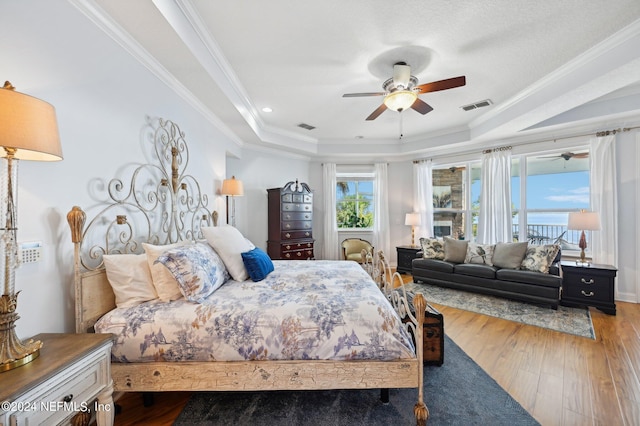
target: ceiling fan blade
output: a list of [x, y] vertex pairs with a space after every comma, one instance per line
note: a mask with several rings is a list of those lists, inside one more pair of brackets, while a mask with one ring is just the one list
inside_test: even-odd
[[438, 91], [450, 89], [466, 85], [466, 76], [460, 76], [453, 78], [447, 79], [424, 84], [416, 86], [415, 90], [418, 89], [418, 93], [425, 93]]
[[411, 108], [424, 115], [425, 114], [433, 110], [433, 109], [430, 105], [418, 98], [417, 98], [411, 106]]
[[368, 121], [370, 121], [375, 119], [384, 112], [387, 108], [385, 104], [381, 104], [381, 105], [365, 119]]
[[342, 97], [357, 97], [376, 96], [382, 96], [388, 94], [385, 92], [370, 92], [368, 93], [355, 93], [343, 94]]

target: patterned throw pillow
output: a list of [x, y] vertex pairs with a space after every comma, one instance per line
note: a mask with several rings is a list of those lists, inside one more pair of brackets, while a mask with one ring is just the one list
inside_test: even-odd
[[478, 244], [473, 242], [469, 242], [467, 248], [466, 256], [464, 262], [464, 263], [483, 264], [493, 266], [492, 259], [495, 247], [495, 245], [488, 245]]
[[419, 241], [422, 249], [423, 254], [423, 258], [435, 259], [440, 260], [444, 260], [444, 245], [443, 241], [438, 239], [432, 238], [426, 238], [422, 237]]
[[156, 260], [166, 266], [177, 281], [181, 292], [188, 301], [200, 303], [229, 279], [229, 275], [222, 260], [209, 244], [203, 243], [197, 243], [186, 246], [178, 247], [165, 251]]
[[549, 273], [549, 268], [552, 264], [560, 248], [559, 245], [551, 244], [553, 245], [532, 245], [528, 247], [526, 254], [521, 264], [520, 269], [545, 273]]

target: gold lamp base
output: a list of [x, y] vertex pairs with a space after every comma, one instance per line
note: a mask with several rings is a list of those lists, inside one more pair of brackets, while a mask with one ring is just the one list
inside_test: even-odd
[[32, 361], [38, 357], [43, 343], [39, 341], [30, 340], [24, 343], [15, 335], [15, 322], [19, 319], [19, 315], [16, 313], [18, 293], [11, 295], [2, 295], [0, 298], [0, 372], [8, 371], [15, 368], [22, 366]]

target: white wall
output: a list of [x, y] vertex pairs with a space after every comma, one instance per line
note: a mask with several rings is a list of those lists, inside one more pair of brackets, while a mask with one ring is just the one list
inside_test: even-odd
[[[244, 196], [236, 198], [236, 226], [243, 234], [257, 246], [266, 251], [268, 234], [267, 213], [267, 189], [282, 187], [289, 182], [296, 180], [307, 183], [314, 192], [314, 211], [321, 202], [316, 193], [316, 187], [309, 182], [309, 160], [305, 157], [298, 156], [266, 150], [254, 150], [245, 148], [240, 159], [232, 157], [227, 157], [227, 177], [234, 175], [243, 182]], [[314, 219], [314, 237], [317, 238], [315, 225], [320, 219]], [[221, 222], [224, 223], [224, 214], [221, 210]], [[320, 253], [315, 249], [316, 257]]]
[[[99, 194], [94, 192], [96, 180], [111, 180], [124, 165], [148, 162], [144, 154], [142, 133], [146, 116], [161, 117], [175, 121], [185, 133], [191, 154], [189, 168], [192, 175], [200, 181], [203, 191], [212, 195], [225, 175], [225, 152], [237, 150], [225, 137], [144, 67], [67, 2], [31, 1], [27, 2], [4, 2], [0, 23], [0, 30], [6, 42], [2, 52], [2, 77], [11, 81], [18, 91], [46, 100], [56, 107], [64, 160], [54, 163], [21, 162], [19, 168], [18, 211], [18, 241], [40, 241], [44, 244], [43, 259], [38, 263], [22, 265], [16, 272], [16, 289], [22, 291], [18, 301], [18, 312], [22, 318], [17, 322], [17, 335], [22, 338], [41, 332], [73, 331], [74, 327], [72, 246], [65, 214], [75, 205], [87, 208], [96, 205]], [[225, 206], [222, 197], [211, 197], [209, 203], [219, 210]]]

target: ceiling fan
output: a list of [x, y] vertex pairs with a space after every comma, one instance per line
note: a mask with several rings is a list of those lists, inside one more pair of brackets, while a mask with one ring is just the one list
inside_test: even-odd
[[559, 155], [547, 157], [542, 157], [545, 158], [554, 158], [558, 159], [562, 158], [566, 161], [570, 160], [572, 158], [581, 159], [588, 158], [589, 156], [589, 152], [578, 153], [568, 152], [564, 152], [560, 154]]
[[394, 63], [393, 73], [393, 77], [386, 80], [382, 86], [385, 92], [359, 93], [342, 94], [346, 97], [384, 96], [383, 103], [365, 119], [368, 120], [374, 120], [387, 109], [394, 110], [400, 112], [408, 108], [413, 109], [423, 115], [433, 110], [433, 108], [425, 102], [418, 98], [419, 94], [450, 89], [466, 85], [466, 80], [465, 76], [461, 76], [443, 80], [417, 85], [418, 81], [416, 77], [411, 75], [411, 71], [410, 66], [403, 62]]

